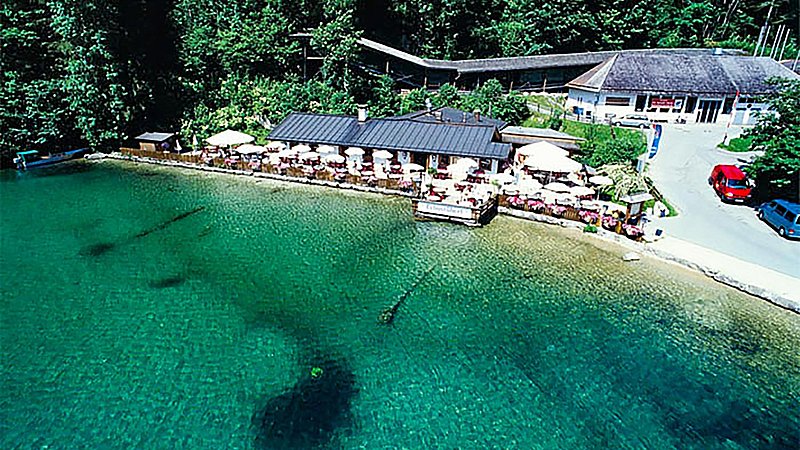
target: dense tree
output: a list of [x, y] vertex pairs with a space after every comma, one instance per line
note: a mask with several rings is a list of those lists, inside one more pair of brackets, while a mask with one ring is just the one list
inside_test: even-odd
[[374, 117], [385, 117], [393, 115], [400, 109], [400, 97], [397, 92], [395, 84], [391, 77], [384, 75], [378, 81], [376, 85], [372, 90], [372, 97], [368, 104], [369, 108], [369, 114]]
[[0, 5], [0, 96], [0, 149], [3, 159], [11, 158], [12, 151], [22, 150], [29, 146], [34, 148], [43, 145], [61, 146], [64, 142], [75, 138], [76, 133], [71, 124], [69, 108], [64, 98], [58, 41], [49, 27], [50, 13], [44, 2], [34, 2], [18, 0], [11, 0]]
[[[596, 168], [607, 164], [629, 164], [638, 157], [647, 149], [644, 140], [639, 136], [629, 134], [625, 134], [612, 139], [597, 143], [591, 147], [591, 152], [585, 160], [586, 164]], [[586, 147], [582, 149], [586, 152]]]
[[[121, 0], [117, 1], [7, 0], [0, 5], [0, 148], [4, 160], [14, 152], [30, 147], [54, 150], [88, 144], [108, 150], [132, 134], [147, 130], [181, 128], [198, 133], [230, 127], [263, 134], [268, 121], [276, 122], [291, 110], [353, 112], [355, 101], [369, 103], [374, 116], [423, 109], [428, 98], [434, 106], [452, 106], [518, 123], [527, 115], [524, 99], [515, 94], [507, 95], [499, 83], [490, 82], [472, 94], [461, 96], [453, 86], [445, 85], [439, 92], [413, 91], [400, 98], [393, 84], [358, 70], [358, 39], [364, 29], [367, 35], [425, 57], [454, 58], [510, 56], [559, 52], [662, 46], [731, 45], [751, 50], [768, 13], [772, 31], [780, 24], [791, 27], [788, 55], [797, 51], [798, 2], [751, 0], [656, 0], [648, 3], [619, 0], [237, 0]], [[291, 33], [312, 29], [312, 47], [323, 57], [321, 71], [308, 82], [298, 81], [300, 50]]]
[[348, 91], [352, 88], [356, 77], [351, 70], [351, 65], [358, 50], [357, 42], [363, 32], [355, 30], [354, 19], [354, 12], [351, 2], [347, 0], [326, 0], [324, 8], [324, 21], [314, 30], [311, 44], [323, 57], [321, 72], [323, 80], [330, 86]]
[[780, 89], [768, 98], [777, 114], [762, 115], [756, 127], [746, 133], [752, 140], [752, 149], [764, 151], [763, 155], [757, 158], [746, 170], [755, 177], [759, 196], [764, 199], [782, 197], [797, 202], [800, 196], [800, 80], [775, 80], [774, 82]]

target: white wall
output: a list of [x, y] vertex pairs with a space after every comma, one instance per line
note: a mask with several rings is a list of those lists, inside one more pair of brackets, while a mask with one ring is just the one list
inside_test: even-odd
[[[650, 95], [645, 102], [645, 108], [641, 111], [636, 111], [636, 98], [642, 93], [598, 92], [593, 92], [581, 89], [569, 88], [566, 104], [568, 111], [572, 112], [574, 107], [582, 108], [584, 112], [583, 118], [589, 119], [593, 117], [601, 121], [605, 120], [612, 114], [619, 117], [629, 114], [646, 114], [651, 120], [658, 121], [674, 122], [679, 116], [689, 123], [695, 123], [701, 100], [718, 100], [722, 102], [717, 118], [716, 123], [726, 123], [732, 119], [734, 123], [751, 124], [755, 122], [753, 111], [766, 112], [769, 108], [769, 104], [747, 102], [745, 106], [741, 101], [735, 106], [731, 114], [721, 114], [725, 101], [725, 97], [719, 96], [708, 96], [698, 95], [693, 112], [686, 113], [689, 95], [671, 95], [680, 104], [680, 108], [654, 108], [650, 108], [650, 98], [657, 94]], [[608, 97], [629, 98], [628, 106], [607, 105]]]

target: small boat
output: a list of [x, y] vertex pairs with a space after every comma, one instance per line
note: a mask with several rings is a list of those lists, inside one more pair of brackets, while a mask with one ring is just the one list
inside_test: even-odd
[[85, 154], [90, 152], [90, 148], [83, 148], [81, 149], [71, 150], [66, 152], [43, 155], [38, 151], [34, 150], [18, 152], [17, 157], [13, 160], [16, 165], [18, 170], [25, 170], [31, 168], [36, 168], [53, 164], [81, 157]]

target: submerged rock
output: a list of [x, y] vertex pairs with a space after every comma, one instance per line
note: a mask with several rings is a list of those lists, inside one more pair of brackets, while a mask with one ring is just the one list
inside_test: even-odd
[[314, 377], [310, 374], [305, 375], [289, 391], [270, 399], [253, 415], [253, 425], [256, 431], [256, 447], [261, 449], [284, 448], [304, 448], [327, 447], [337, 430], [349, 428], [352, 420], [350, 408], [352, 400], [357, 392], [353, 373], [340, 361], [328, 361], [318, 366], [321, 376]]
[[641, 259], [641, 257], [638, 253], [634, 252], [628, 252], [622, 256], [623, 261], [629, 262], [630, 261], [637, 261]]
[[80, 253], [88, 256], [97, 257], [109, 252], [116, 246], [112, 243], [98, 243], [85, 247]]

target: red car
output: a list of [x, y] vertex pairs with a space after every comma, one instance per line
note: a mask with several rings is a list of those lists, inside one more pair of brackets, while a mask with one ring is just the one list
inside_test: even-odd
[[733, 165], [716, 165], [712, 171], [708, 181], [718, 195], [723, 201], [738, 202], [744, 202], [750, 199], [752, 190], [752, 184], [743, 171], [739, 168]]

